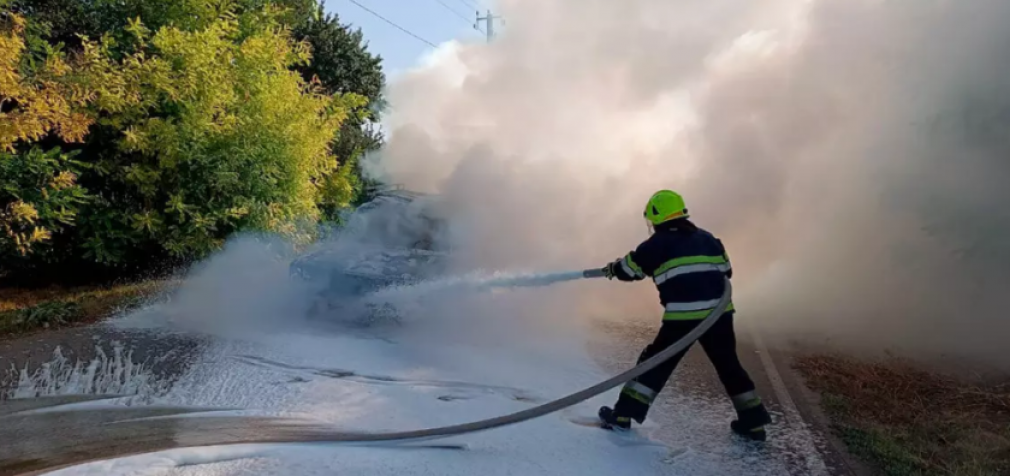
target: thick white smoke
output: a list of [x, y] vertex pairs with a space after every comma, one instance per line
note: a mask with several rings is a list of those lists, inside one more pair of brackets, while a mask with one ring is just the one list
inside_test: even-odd
[[[500, 9], [509, 27], [494, 44], [449, 45], [428, 64], [391, 85], [390, 144], [368, 164], [375, 176], [445, 196], [460, 267], [560, 269], [598, 266], [623, 254], [646, 236], [640, 209], [657, 188], [681, 190], [697, 223], [724, 238], [735, 266], [740, 318], [760, 320], [784, 335], [829, 335], [850, 343], [933, 351], [957, 351], [998, 356], [1010, 334], [1010, 320], [1003, 318], [1000, 292], [1010, 285], [1009, 188], [1002, 183], [1010, 167], [1010, 2], [998, 0], [781, 0], [760, 3], [741, 0], [502, 0]], [[558, 298], [575, 313], [659, 315], [655, 292], [647, 286], [594, 285]]]

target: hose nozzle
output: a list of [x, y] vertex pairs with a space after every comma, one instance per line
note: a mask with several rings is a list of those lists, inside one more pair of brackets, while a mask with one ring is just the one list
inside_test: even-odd
[[595, 268], [591, 269], [583, 270], [583, 278], [594, 278], [605, 277], [606, 273], [605, 269], [601, 268]]

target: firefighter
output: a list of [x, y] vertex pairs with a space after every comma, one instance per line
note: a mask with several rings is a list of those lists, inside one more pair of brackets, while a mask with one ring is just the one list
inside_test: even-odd
[[[658, 288], [661, 302], [665, 309], [663, 323], [653, 343], [645, 348], [637, 362], [645, 361], [679, 340], [693, 329], [717, 306], [725, 289], [725, 278], [732, 278], [732, 269], [726, 250], [720, 240], [691, 222], [683, 198], [674, 191], [662, 190], [653, 195], [646, 205], [644, 213], [650, 236], [633, 251], [605, 267], [606, 278], [624, 281], [638, 281], [650, 276]], [[731, 422], [732, 431], [747, 438], [764, 441], [766, 437], [765, 427], [771, 419], [748, 374], [739, 361], [733, 324], [734, 308], [731, 302], [725, 312], [699, 340], [716, 371], [739, 417]], [[599, 412], [603, 427], [609, 429], [628, 430], [632, 420], [642, 424], [651, 405], [674, 371], [687, 349], [624, 386], [615, 407], [602, 407]]]

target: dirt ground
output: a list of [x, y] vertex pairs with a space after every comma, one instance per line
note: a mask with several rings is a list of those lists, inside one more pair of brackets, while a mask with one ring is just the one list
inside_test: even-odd
[[856, 360], [842, 355], [798, 355], [794, 365], [805, 378], [809, 386], [820, 394], [822, 408], [831, 421], [831, 429], [845, 444], [849, 451], [872, 466], [877, 474], [892, 476], [917, 475], [1010, 475], [1010, 379], [990, 375], [983, 379], [971, 374], [951, 375], [928, 370], [918, 363], [895, 359], [874, 361]]

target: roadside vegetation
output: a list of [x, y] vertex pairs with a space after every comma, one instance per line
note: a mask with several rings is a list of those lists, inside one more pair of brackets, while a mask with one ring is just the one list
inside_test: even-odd
[[172, 290], [179, 282], [165, 279], [141, 281], [134, 283], [102, 286], [58, 287], [49, 287], [37, 289], [24, 289], [12, 288], [0, 289], [0, 338], [16, 336], [36, 331], [92, 323], [119, 312], [125, 312], [143, 305]]
[[1010, 381], [981, 382], [928, 372], [911, 363], [897, 360], [868, 362], [837, 356], [820, 355], [799, 357], [796, 367], [805, 377], [809, 386], [821, 394], [821, 405], [832, 422], [832, 429], [845, 444], [850, 452], [884, 476], [931, 476], [935, 475], [996, 476], [1010, 474]]
[[381, 108], [384, 79], [380, 58], [368, 52], [360, 32], [341, 24], [336, 16], [325, 14], [318, 0], [0, 0], [0, 285], [88, 284], [193, 263], [219, 248], [226, 238], [237, 232], [274, 232], [301, 244], [313, 240], [321, 222], [331, 222], [360, 198], [363, 189], [357, 161], [362, 153], [380, 146], [383, 138], [371, 127]]
[[368, 198], [358, 162], [363, 153], [380, 148], [384, 139], [374, 126], [382, 109], [385, 80], [381, 57], [370, 53], [360, 31], [341, 23], [338, 16], [324, 12], [321, 0], [0, 0], [0, 336], [89, 322], [139, 303], [171, 282], [143, 278], [178, 271], [216, 251], [231, 234], [244, 232], [280, 234], [296, 243], [312, 242], [321, 226], [336, 224], [343, 211]]

